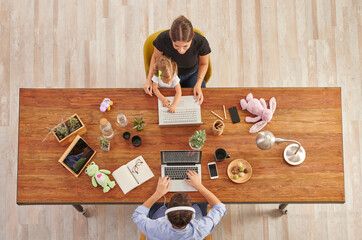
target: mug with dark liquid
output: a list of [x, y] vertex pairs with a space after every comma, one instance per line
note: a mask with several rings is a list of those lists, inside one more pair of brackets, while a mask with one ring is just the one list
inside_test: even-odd
[[216, 161], [220, 162], [226, 159], [226, 158], [230, 158], [230, 155], [226, 153], [226, 151], [224, 149], [220, 148], [216, 150], [215, 149], [214, 156]]

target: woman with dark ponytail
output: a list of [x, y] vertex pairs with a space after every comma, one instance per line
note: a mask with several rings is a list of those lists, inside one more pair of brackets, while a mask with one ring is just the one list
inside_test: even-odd
[[164, 55], [170, 58], [177, 63], [181, 87], [186, 88], [194, 88], [194, 97], [201, 105], [204, 100], [202, 90], [205, 86], [205, 82], [204, 78], [208, 69], [209, 61], [209, 55], [211, 51], [208, 42], [204, 36], [194, 32], [192, 24], [187, 18], [181, 15], [172, 22], [171, 29], [160, 33], [159, 35], [153, 43], [154, 47], [154, 51], [151, 60], [149, 73], [144, 88], [145, 92], [151, 96], [153, 95], [152, 83], [153, 69], [157, 57]]

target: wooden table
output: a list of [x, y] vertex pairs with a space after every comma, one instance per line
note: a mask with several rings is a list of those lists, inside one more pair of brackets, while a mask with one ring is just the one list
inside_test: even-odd
[[[205, 100], [202, 106], [202, 119], [204, 123], [201, 127], [187, 127], [159, 128], [158, 122], [157, 97], [145, 95], [143, 89], [20, 89], [17, 204], [77, 204], [142, 203], [154, 192], [160, 172], [160, 150], [189, 150], [188, 139], [197, 129], [205, 129], [208, 135], [202, 151], [202, 183], [225, 203], [345, 203], [344, 190], [341, 100], [341, 88], [209, 88], [203, 90]], [[93, 159], [102, 169], [113, 171], [137, 156], [142, 155], [156, 176], [124, 196], [118, 185], [105, 195], [100, 187], [94, 188], [91, 183], [91, 178], [83, 172], [77, 179], [57, 162], [67, 147], [60, 146], [52, 134], [42, 143], [48, 132], [47, 127], [52, 127], [61, 121], [62, 115], [66, 118], [74, 114], [78, 114], [86, 126], [88, 131], [81, 137], [98, 152]], [[271, 150], [265, 151], [258, 149], [255, 143], [255, 134], [247, 133], [252, 124], [245, 123], [244, 118], [252, 115], [246, 111], [242, 111], [239, 103], [251, 91], [256, 98], [270, 99], [273, 95], [278, 103], [273, 119], [263, 130], [269, 130], [278, 137], [298, 140], [305, 149], [307, 155], [305, 161], [300, 166], [292, 166], [283, 161], [283, 150], [289, 143], [276, 144]], [[247, 183], [236, 184], [229, 180], [226, 173], [227, 165], [235, 158], [241, 158], [247, 160], [253, 168], [253, 175]], [[232, 124], [229, 113], [224, 132], [220, 137], [212, 135], [212, 124], [217, 118], [209, 112], [211, 111], [223, 116], [223, 104], [228, 108], [236, 105], [241, 119], [240, 123]], [[116, 134], [111, 141], [111, 152], [100, 151], [98, 139], [101, 134], [98, 121], [103, 117], [107, 118], [112, 124]], [[214, 149], [225, 148], [232, 158], [217, 163], [219, 178], [211, 181], [208, 174], [207, 163], [214, 161]], [[130, 122], [137, 116], [142, 115], [146, 122], [145, 130], [138, 132], [132, 128], [131, 122], [124, 129], [115, 124], [117, 113], [125, 113]], [[142, 146], [136, 147], [122, 138], [123, 131], [129, 131], [132, 135], [139, 134], [142, 138]], [[99, 105], [106, 96], [115, 102], [110, 111], [103, 113], [99, 111]], [[206, 200], [197, 192], [189, 193], [193, 202], [203, 202]], [[174, 94], [174, 89], [161, 89], [164, 94], [170, 96]], [[192, 89], [183, 89], [183, 95], [192, 95]], [[174, 193], [169, 193], [166, 196], [168, 201]]]

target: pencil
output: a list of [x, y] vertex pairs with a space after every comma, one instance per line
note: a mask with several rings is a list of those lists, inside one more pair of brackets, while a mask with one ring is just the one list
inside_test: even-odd
[[212, 115], [213, 114], [217, 117], [223, 121], [225, 120], [217, 114], [215, 112], [211, 111]]
[[227, 119], [227, 117], [225, 109], [225, 105], [223, 105], [224, 115], [225, 119]]

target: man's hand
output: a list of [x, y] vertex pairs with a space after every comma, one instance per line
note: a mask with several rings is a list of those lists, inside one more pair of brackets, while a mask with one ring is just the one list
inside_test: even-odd
[[201, 105], [204, 99], [201, 87], [201, 84], [196, 83], [196, 84], [194, 88], [194, 98], [196, 103], [198, 101], [200, 105]]
[[199, 190], [203, 185], [201, 183], [199, 175], [194, 171], [192, 170], [187, 170], [186, 173], [189, 178], [189, 180], [185, 179], [184, 180], [186, 183], [193, 187], [197, 190]]
[[142, 205], [150, 209], [155, 202], [160, 198], [166, 194], [169, 190], [169, 185], [170, 179], [168, 176], [162, 177], [164, 178], [159, 177], [159, 180], [157, 185], [156, 190], [152, 196], [145, 201]]
[[144, 86], [144, 89], [145, 93], [151, 96], [153, 95], [152, 88], [153, 88], [152, 83], [153, 82], [149, 82], [147, 79], [146, 82]]
[[156, 195], [159, 197], [161, 197], [165, 195], [169, 190], [170, 177], [166, 176], [162, 178], [160, 176], [159, 179], [158, 184], [156, 189], [155, 194]]

